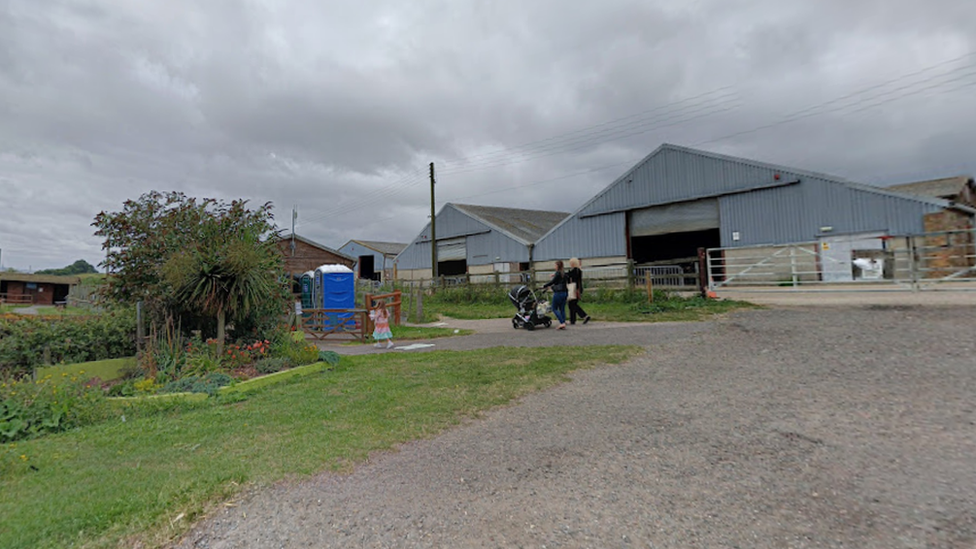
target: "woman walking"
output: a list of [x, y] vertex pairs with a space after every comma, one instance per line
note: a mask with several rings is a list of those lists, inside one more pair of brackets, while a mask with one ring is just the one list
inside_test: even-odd
[[579, 303], [583, 292], [582, 272], [580, 266], [580, 260], [574, 257], [570, 259], [569, 263], [570, 267], [566, 274], [568, 279], [568, 303], [570, 324], [575, 325], [578, 316], [586, 325], [590, 320], [590, 316], [584, 311]]
[[557, 329], [565, 329], [566, 323], [565, 307], [567, 302], [568, 290], [567, 286], [568, 280], [564, 270], [564, 263], [560, 260], [555, 261], [556, 270], [552, 276], [551, 280], [543, 286], [544, 289], [551, 287], [553, 292], [552, 309], [560, 323]]

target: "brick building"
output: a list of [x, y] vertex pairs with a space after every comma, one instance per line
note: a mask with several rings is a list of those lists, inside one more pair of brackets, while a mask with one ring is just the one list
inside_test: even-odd
[[340, 264], [353, 269], [357, 259], [343, 253], [303, 237], [296, 234], [283, 236], [279, 240], [278, 245], [285, 259], [285, 270], [294, 280], [298, 280], [305, 272], [313, 270], [322, 265], [329, 264]]

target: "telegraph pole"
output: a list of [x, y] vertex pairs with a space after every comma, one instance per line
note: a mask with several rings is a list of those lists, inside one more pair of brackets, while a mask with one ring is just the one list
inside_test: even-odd
[[291, 247], [291, 255], [294, 256], [296, 247], [295, 238], [295, 227], [298, 214], [297, 209], [297, 205], [293, 206], [292, 224]]
[[430, 162], [430, 182], [431, 200], [430, 204], [431, 210], [431, 223], [430, 238], [431, 246], [432, 268], [432, 279], [436, 280], [438, 277], [437, 252], [436, 232], [435, 221], [435, 172], [434, 163]]

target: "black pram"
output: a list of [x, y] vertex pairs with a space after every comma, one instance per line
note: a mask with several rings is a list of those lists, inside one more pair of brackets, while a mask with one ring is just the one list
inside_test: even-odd
[[552, 320], [547, 314], [550, 310], [548, 301], [538, 301], [533, 291], [526, 286], [522, 285], [511, 289], [508, 295], [518, 312], [512, 319], [513, 328], [516, 329], [524, 327], [528, 330], [533, 330], [537, 325], [551, 326]]

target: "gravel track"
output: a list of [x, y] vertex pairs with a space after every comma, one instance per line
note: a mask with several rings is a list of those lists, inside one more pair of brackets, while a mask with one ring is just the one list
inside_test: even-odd
[[435, 438], [406, 444], [396, 451], [377, 455], [349, 475], [330, 474], [256, 491], [197, 525], [179, 544], [179, 548], [416, 547], [587, 547], [599, 548], [731, 547], [976, 548], [976, 316], [972, 307], [870, 306], [745, 311], [711, 323], [631, 326], [591, 325], [561, 332], [479, 334], [479, 345], [556, 343], [642, 343], [649, 352], [627, 364], [578, 372], [570, 383], [528, 397]]

